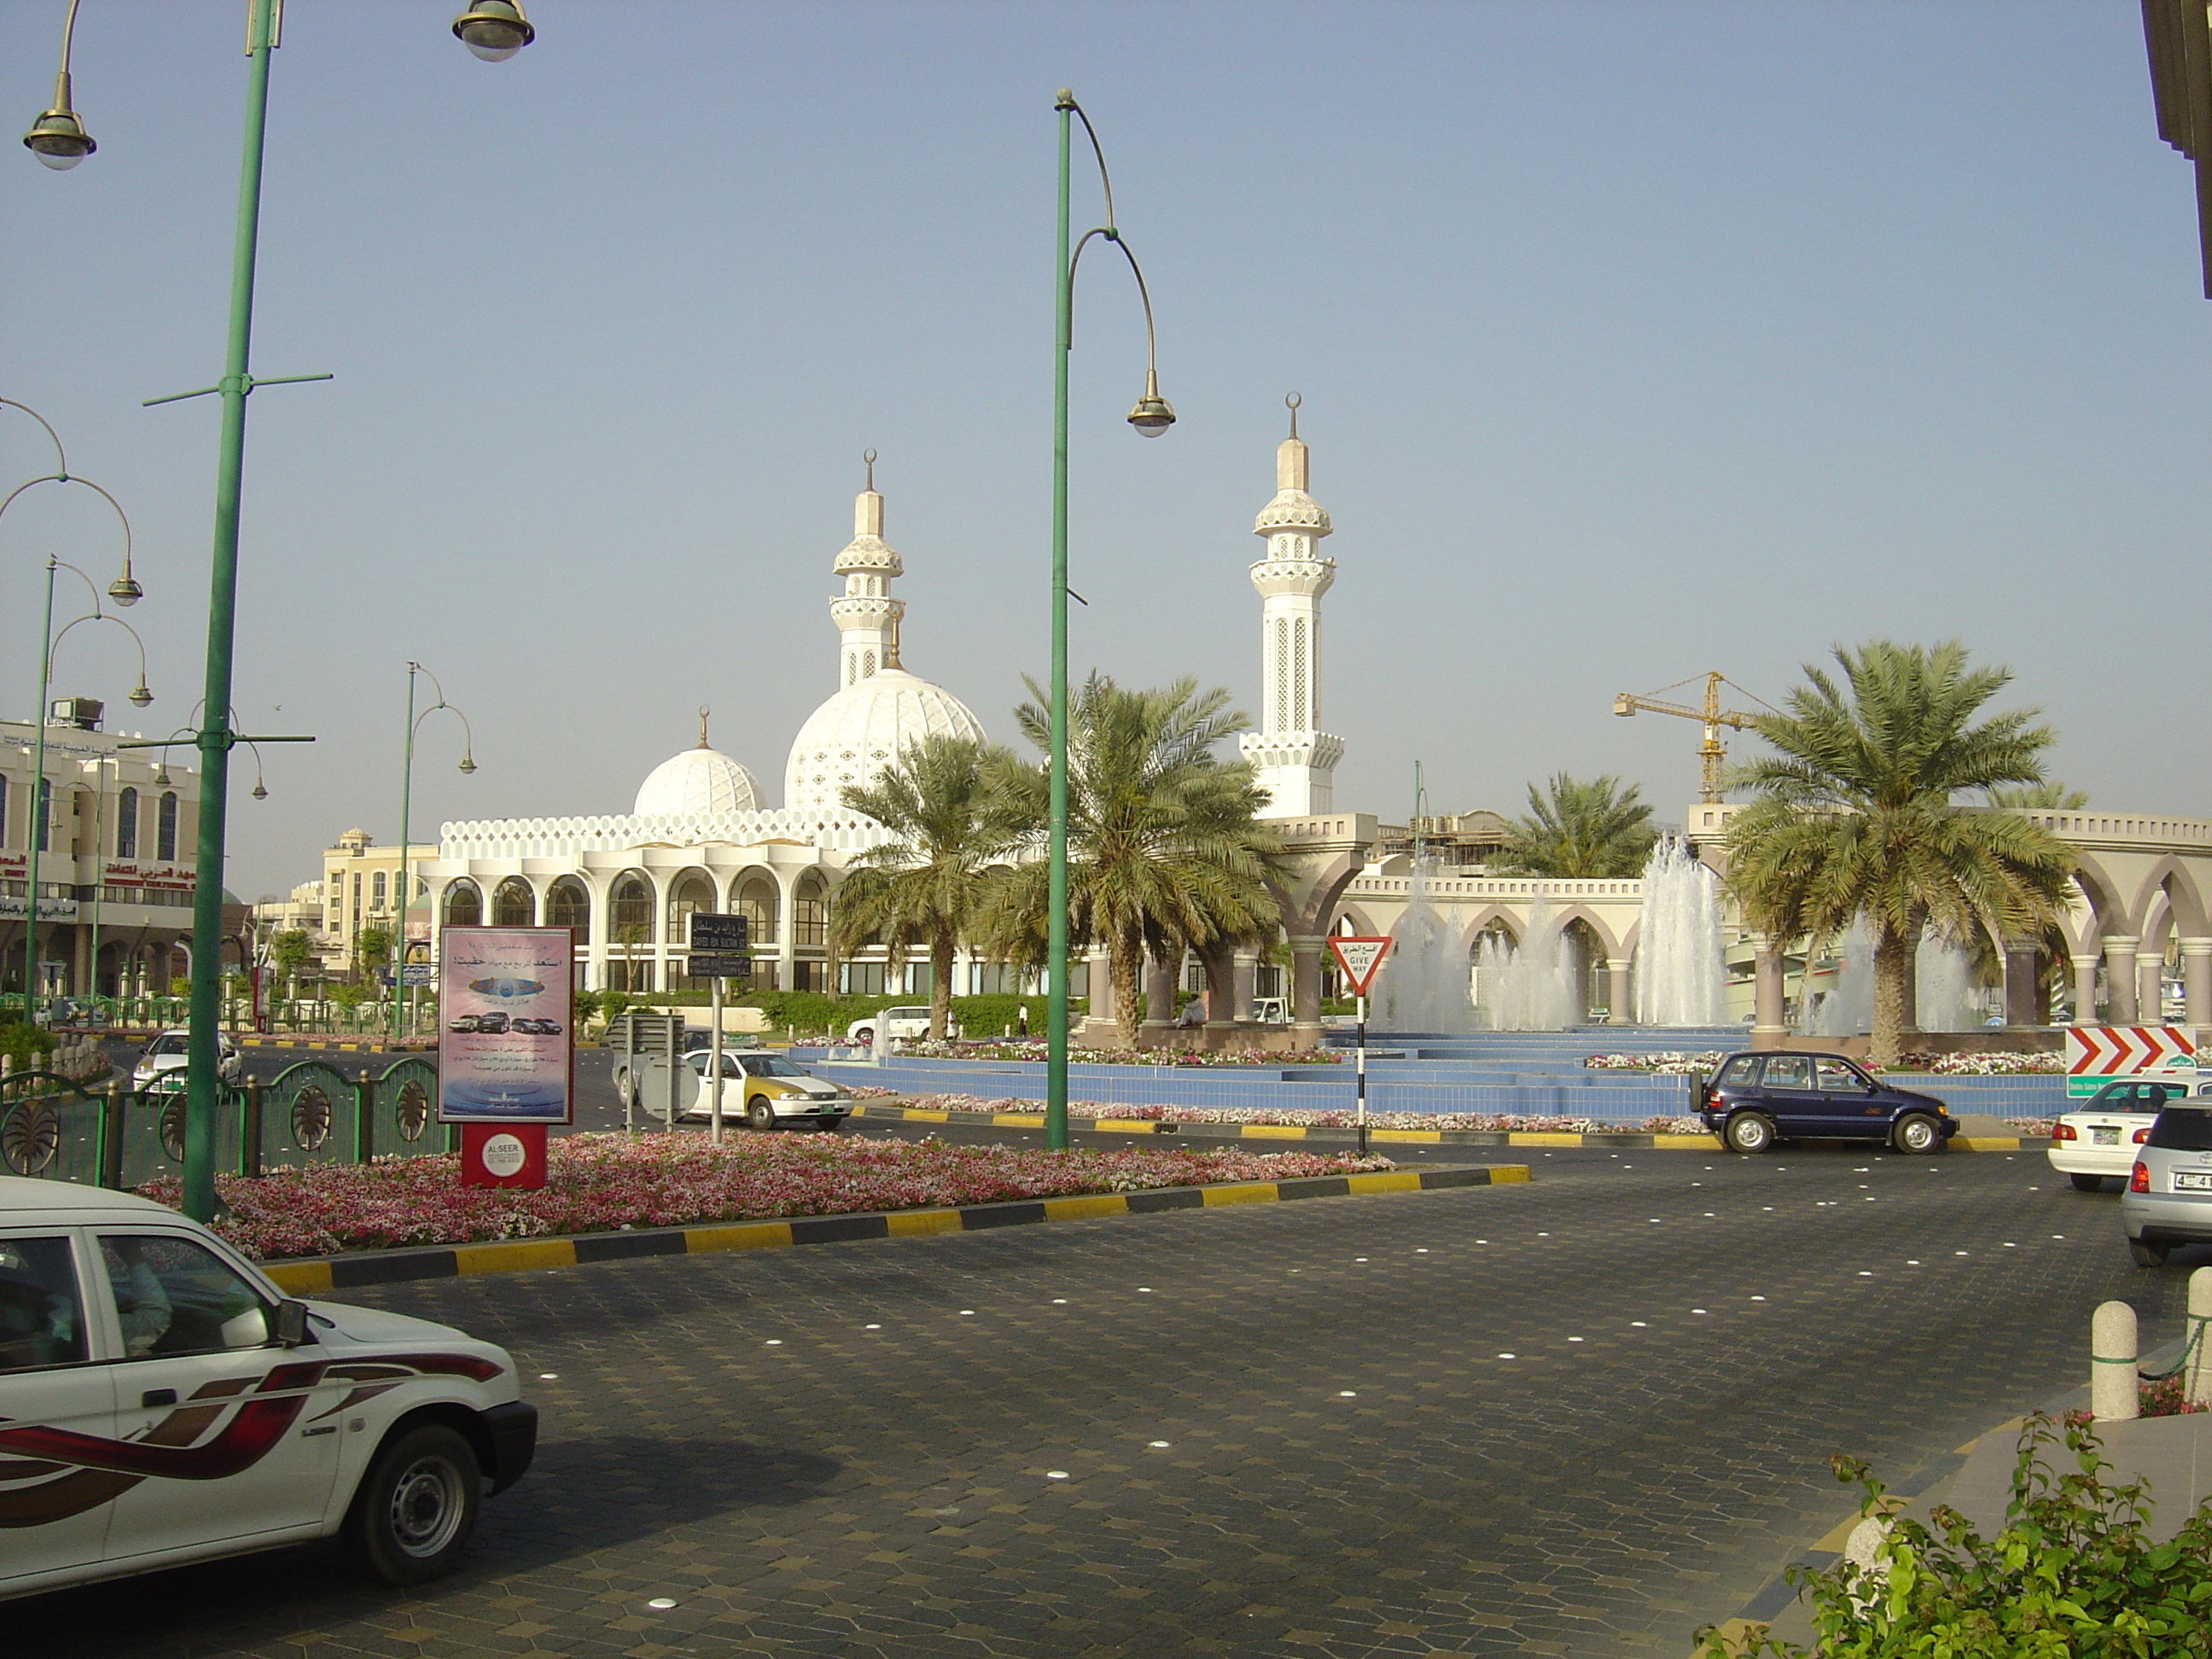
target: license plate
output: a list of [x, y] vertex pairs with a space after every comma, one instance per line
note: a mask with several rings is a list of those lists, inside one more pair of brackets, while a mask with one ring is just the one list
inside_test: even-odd
[[2212, 1191], [2212, 1170], [2184, 1170], [2174, 1172], [2172, 1180], [2172, 1190], [2203, 1190]]
[[2116, 1127], [2092, 1127], [2092, 1143], [2098, 1146], [2118, 1146], [2119, 1138], [2119, 1129]]

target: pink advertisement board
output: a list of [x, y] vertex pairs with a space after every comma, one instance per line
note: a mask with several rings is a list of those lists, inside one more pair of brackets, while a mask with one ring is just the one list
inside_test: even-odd
[[440, 952], [440, 1121], [567, 1124], [573, 1121], [573, 933], [565, 927], [448, 927], [441, 929]]

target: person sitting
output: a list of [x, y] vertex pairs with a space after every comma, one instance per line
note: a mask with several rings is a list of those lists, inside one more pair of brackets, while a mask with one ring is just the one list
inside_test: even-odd
[[165, 1286], [145, 1258], [144, 1244], [138, 1239], [126, 1238], [107, 1241], [109, 1274], [126, 1350], [131, 1358], [148, 1355], [171, 1328], [174, 1316], [173, 1308]]

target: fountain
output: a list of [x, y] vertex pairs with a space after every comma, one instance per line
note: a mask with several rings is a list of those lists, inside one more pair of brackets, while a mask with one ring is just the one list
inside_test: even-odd
[[1409, 873], [1406, 909], [1392, 934], [1394, 943], [1377, 983], [1373, 1019], [1378, 1030], [1395, 1032], [1454, 1033], [1474, 1030], [1468, 962], [1453, 936], [1453, 930], [1427, 896], [1426, 885], [1431, 873], [1424, 861], [1416, 861]]
[[1636, 1018], [1648, 1025], [1714, 1026], [1726, 1022], [1726, 973], [1722, 942], [1717, 878], [1682, 838], [1668, 835], [1656, 842], [1643, 873], [1643, 900], [1637, 963]]
[[1486, 934], [1479, 944], [1474, 962], [1475, 1015], [1481, 1028], [1494, 1030], [1560, 1030], [1569, 1024], [1571, 1008], [1570, 948], [1562, 929], [1553, 922], [1549, 901], [1540, 895], [1529, 908], [1527, 934], [1517, 946], [1501, 934]]
[[1920, 1030], [1936, 1032], [1966, 1030], [1983, 1025], [1984, 1015], [1978, 1010], [1970, 954], [1963, 945], [1929, 933], [1921, 939], [1916, 959], [1916, 1024]]
[[[1873, 943], [1863, 917], [1857, 918], [1830, 952], [1837, 963], [1832, 972], [1815, 976], [1824, 982], [1806, 997], [1796, 1027], [1802, 1034], [1849, 1037], [1870, 1030], [1873, 1003]], [[1915, 958], [1916, 1003], [1913, 1024], [1926, 1032], [1971, 1030], [1983, 1024], [1972, 978], [1971, 954], [1962, 946], [1930, 933], [1923, 936]]]

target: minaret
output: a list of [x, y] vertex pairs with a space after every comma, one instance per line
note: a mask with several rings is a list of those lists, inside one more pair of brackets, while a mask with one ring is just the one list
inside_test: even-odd
[[1271, 798], [1261, 817], [1276, 819], [1333, 811], [1333, 771], [1345, 748], [1341, 738], [1321, 730], [1321, 599], [1334, 580], [1334, 562], [1319, 553], [1319, 541], [1333, 532], [1328, 515], [1308, 494], [1309, 453], [1297, 428], [1297, 394], [1285, 399], [1291, 412], [1291, 433], [1277, 451], [1277, 495], [1256, 517], [1253, 532], [1267, 540], [1267, 554], [1250, 567], [1250, 580], [1262, 597], [1262, 713], [1259, 731], [1242, 735], [1239, 750]]
[[832, 570], [844, 578], [844, 593], [830, 602], [830, 615], [841, 631], [839, 684], [842, 690], [873, 676], [881, 669], [898, 667], [898, 630], [904, 602], [890, 597], [890, 580], [903, 572], [898, 554], [883, 540], [884, 498], [875, 490], [872, 471], [878, 453], [872, 448], [864, 453], [867, 483], [855, 499], [855, 536], [836, 559]]

